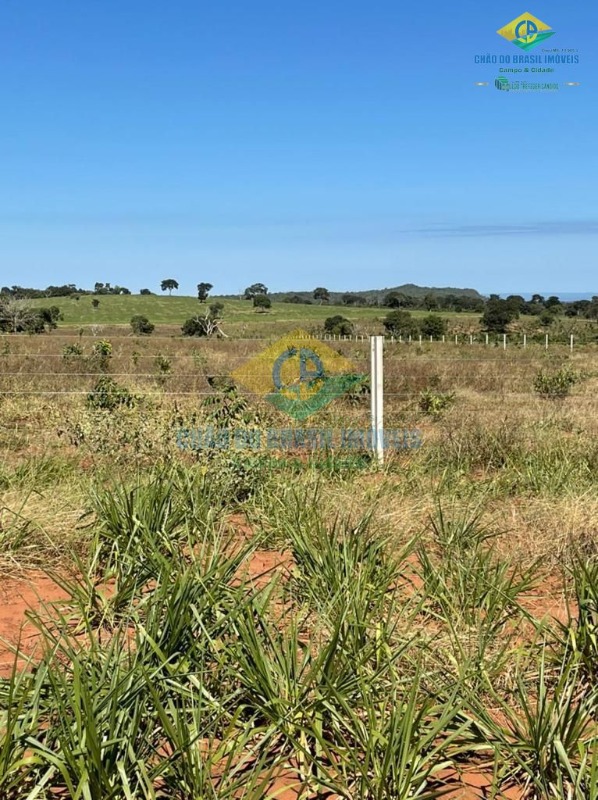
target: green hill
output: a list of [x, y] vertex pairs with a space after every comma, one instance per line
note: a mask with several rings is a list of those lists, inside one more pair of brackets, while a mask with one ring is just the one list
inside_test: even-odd
[[[105, 295], [99, 296], [85, 295], [76, 300], [70, 297], [39, 299], [28, 301], [34, 307], [57, 305], [64, 317], [58, 326], [127, 325], [133, 315], [145, 315], [153, 324], [180, 326], [186, 319], [204, 311], [208, 305], [199, 303], [196, 297], [147, 295]], [[207, 303], [219, 301], [224, 303], [224, 329], [229, 325], [251, 327], [279, 323], [283, 323], [287, 329], [290, 324], [298, 327], [321, 324], [327, 317], [339, 314], [354, 322], [379, 321], [388, 313], [388, 309], [374, 306], [352, 307], [331, 304], [321, 305], [314, 303], [310, 305], [278, 302], [273, 298], [272, 309], [266, 313], [256, 313], [251, 301], [212, 296]], [[91, 304], [94, 299], [100, 300], [97, 309]], [[426, 313], [415, 311], [414, 316]]]
[[[440, 296], [452, 295], [483, 299], [482, 295], [475, 289], [443, 287], [423, 287], [410, 283], [399, 286], [380, 289], [370, 289], [361, 291], [339, 292], [330, 292], [330, 304], [342, 304], [341, 298], [346, 294], [356, 295], [365, 298], [367, 302], [376, 304], [381, 303], [386, 294], [392, 292], [401, 293], [410, 296], [420, 298], [428, 294]], [[313, 300], [313, 290], [309, 291], [295, 291], [271, 293], [270, 298], [280, 300], [286, 297], [296, 295], [304, 300]]]

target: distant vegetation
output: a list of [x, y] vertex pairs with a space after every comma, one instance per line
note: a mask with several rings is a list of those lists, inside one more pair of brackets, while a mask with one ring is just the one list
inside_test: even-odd
[[[224, 297], [233, 323], [249, 322], [251, 312], [258, 312], [265, 319], [294, 320], [302, 326], [317, 325], [320, 332], [325, 330], [325, 319], [339, 315], [338, 310], [345, 309], [353, 329], [359, 320], [372, 322], [392, 335], [419, 336], [438, 338], [450, 332], [474, 334], [481, 331], [491, 334], [515, 332], [542, 333], [563, 337], [580, 331], [572, 326], [573, 321], [579, 321], [585, 335], [591, 335], [591, 327], [586, 323], [598, 321], [598, 298], [565, 301], [556, 296], [533, 295], [528, 301], [522, 295], [510, 295], [504, 299], [494, 293], [487, 298], [471, 289], [417, 287], [409, 283], [389, 290], [338, 293], [321, 286], [311, 291], [285, 294], [271, 293], [265, 284], [257, 282], [248, 286], [240, 296]], [[0, 288], [0, 331], [40, 333], [53, 329], [61, 320], [65, 324], [126, 324], [134, 318], [146, 318], [150, 325], [158, 323], [181, 325], [185, 321], [200, 319], [199, 325], [205, 327], [206, 316], [197, 312], [207, 301], [214, 286], [206, 281], [197, 283], [197, 297], [170, 297], [171, 293], [180, 286], [175, 278], [161, 280], [160, 290], [169, 294], [164, 299], [145, 287], [135, 297], [127, 287], [96, 281], [92, 290], [81, 289], [72, 284], [36, 289], [14, 286]], [[69, 301], [68, 307], [40, 306], [40, 301], [47, 298], [63, 298]], [[91, 297], [84, 303], [71, 303], [85, 296]], [[327, 308], [338, 308], [336, 313], [327, 313]], [[304, 313], [298, 306], [311, 306]], [[462, 318], [461, 324], [454, 323], [457, 316]]]

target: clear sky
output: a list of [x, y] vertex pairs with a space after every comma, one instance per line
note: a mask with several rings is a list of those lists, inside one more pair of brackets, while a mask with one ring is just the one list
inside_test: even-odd
[[[68, 282], [89, 288], [97, 280], [158, 291], [161, 278], [174, 277], [188, 294], [200, 280], [214, 283], [214, 292], [231, 293], [259, 280], [274, 290], [307, 289], [321, 284], [333, 290], [379, 288], [405, 283], [475, 287], [486, 292], [533, 291], [598, 292], [598, 6], [593, 2], [459, 2], [380, 0], [82, 0], [2, 0], [0, 12], [0, 284], [38, 286]], [[580, 64], [558, 67], [552, 80], [580, 82], [556, 93], [497, 92], [498, 66], [474, 65], [475, 54], [522, 54], [518, 48], [500, 38], [495, 30], [527, 10], [557, 31], [545, 46], [578, 49]]]

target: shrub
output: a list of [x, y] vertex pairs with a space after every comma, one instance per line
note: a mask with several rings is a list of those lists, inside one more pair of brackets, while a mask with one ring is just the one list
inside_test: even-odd
[[327, 333], [335, 335], [346, 336], [352, 335], [354, 329], [352, 323], [347, 319], [340, 315], [336, 315], [326, 319], [324, 323], [324, 329]]
[[433, 314], [431, 314], [420, 321], [420, 331], [423, 336], [431, 336], [435, 338], [439, 338], [446, 334], [448, 325], [448, 321], [444, 318]]
[[137, 335], [151, 335], [155, 328], [154, 324], [150, 322], [148, 318], [142, 315], [136, 315], [131, 318], [130, 323], [133, 332]]
[[111, 357], [112, 353], [112, 344], [107, 340], [100, 340], [95, 342], [92, 349], [94, 354], [98, 356], [107, 358]]
[[209, 305], [209, 309], [210, 315], [212, 319], [222, 318], [224, 309], [224, 303], [217, 301]]
[[218, 302], [211, 304], [205, 312], [203, 316], [197, 315], [185, 321], [181, 329], [184, 336], [210, 336], [214, 334], [220, 335], [224, 335], [220, 327], [222, 315], [222, 311], [224, 307], [222, 303]]
[[481, 320], [483, 330], [490, 333], [507, 333], [508, 325], [519, 316], [517, 310], [508, 301], [499, 299], [493, 299], [488, 301], [487, 305]]
[[83, 355], [83, 349], [80, 345], [76, 343], [72, 343], [64, 346], [62, 353], [64, 359], [67, 359], [75, 357], [79, 357]]
[[19, 300], [1, 300], [0, 305], [0, 331], [11, 333], [19, 333], [23, 332], [37, 334], [56, 328], [58, 320], [63, 318], [59, 308], [55, 306], [34, 309]]
[[565, 397], [569, 395], [571, 387], [579, 380], [579, 375], [567, 367], [563, 367], [557, 371], [551, 373], [540, 370], [534, 381], [534, 389], [536, 393], [544, 397], [552, 399], [556, 399]]
[[543, 326], [549, 326], [553, 324], [556, 319], [556, 315], [552, 311], [546, 310], [540, 314], [539, 319]]
[[108, 369], [109, 361], [112, 355], [112, 344], [107, 340], [100, 340], [95, 342], [92, 349], [92, 362], [96, 362], [100, 369], [104, 371]]
[[401, 310], [396, 310], [388, 313], [383, 322], [385, 329], [390, 335], [413, 336], [418, 334], [419, 328], [416, 321], [414, 320], [409, 312]]
[[172, 367], [171, 360], [159, 353], [154, 360], [154, 364], [156, 372], [159, 377], [164, 377], [171, 373]]
[[258, 294], [253, 297], [253, 307], [258, 311], [265, 311], [270, 309], [272, 304], [270, 298], [266, 295], [262, 294]]
[[428, 389], [420, 394], [419, 401], [419, 407], [422, 412], [427, 415], [434, 418], [438, 418], [455, 403], [456, 397], [454, 393], [445, 393]]
[[105, 410], [113, 410], [121, 406], [132, 407], [135, 405], [136, 399], [126, 388], [121, 386], [112, 378], [108, 376], [101, 376], [92, 390], [88, 395], [86, 401], [88, 408], [96, 410], [100, 409]]

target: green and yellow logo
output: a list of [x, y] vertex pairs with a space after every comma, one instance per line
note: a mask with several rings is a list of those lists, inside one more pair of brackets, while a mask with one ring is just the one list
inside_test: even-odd
[[364, 376], [355, 373], [351, 362], [323, 342], [312, 339], [300, 329], [284, 336], [233, 372], [233, 379], [247, 389], [261, 396], [281, 411], [298, 420], [302, 420], [321, 409], [333, 400], [364, 380]]
[[551, 37], [555, 33], [551, 28], [536, 17], [528, 12], [526, 12], [497, 31], [497, 33], [523, 50], [528, 51], [534, 48]]

